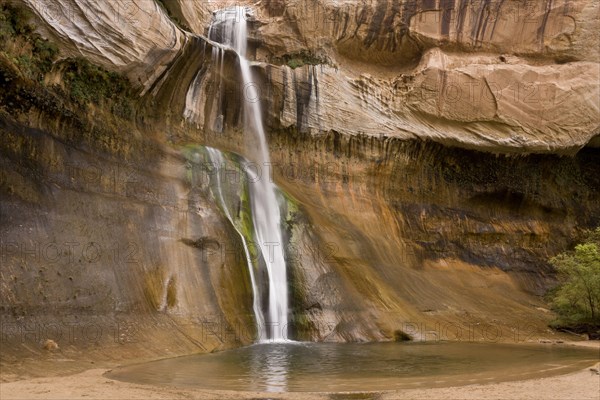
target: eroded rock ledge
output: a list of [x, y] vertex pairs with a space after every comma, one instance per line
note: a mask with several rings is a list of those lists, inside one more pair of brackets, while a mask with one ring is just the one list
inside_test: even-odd
[[[292, 1], [244, 2], [254, 7], [253, 53], [257, 61], [256, 78], [271, 118], [283, 126], [296, 125], [298, 129], [314, 132], [335, 130], [348, 135], [361, 134], [430, 139], [443, 144], [501, 153], [543, 152], [572, 154], [593, 140], [600, 132], [599, 86], [600, 76], [597, 31], [600, 27], [598, 3], [590, 0], [562, 2], [478, 1], [433, 1], [355, 1], [333, 2]], [[126, 72], [132, 81], [160, 96], [156, 89], [168, 74], [179, 75], [174, 65], [184, 65], [203, 74], [215, 74], [204, 59], [210, 55], [210, 45], [201, 38], [193, 40], [194, 34], [205, 35], [214, 10], [231, 4], [227, 2], [195, 2], [179, 0], [164, 1], [169, 13], [196, 32], [184, 32], [171, 21], [162, 7], [152, 0], [134, 0], [126, 7], [119, 2], [97, 4], [88, 0], [52, 1], [44, 3], [25, 1], [39, 16], [42, 29], [61, 40], [72, 53], [81, 54], [106, 67]], [[170, 100], [166, 111], [177, 116], [183, 115], [182, 103], [193, 78], [188, 75], [179, 76], [175, 87], [166, 87]], [[303, 56], [309, 64], [321, 60], [326, 63], [318, 66], [306, 65], [294, 69], [268, 63]], [[205, 130], [204, 110], [197, 110], [195, 123]], [[210, 89], [204, 80], [200, 96], [210, 99]], [[184, 49], [202, 45], [204, 55]], [[273, 97], [280, 92], [282, 104], [273, 104]], [[228, 78], [237, 83], [235, 68]], [[291, 66], [302, 65], [300, 57]]]

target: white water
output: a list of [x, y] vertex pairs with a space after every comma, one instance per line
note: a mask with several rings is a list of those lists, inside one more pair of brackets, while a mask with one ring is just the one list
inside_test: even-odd
[[[259, 176], [250, 168], [246, 168], [248, 180], [255, 238], [266, 266], [269, 286], [269, 298], [267, 315], [262, 315], [259, 299], [260, 290], [256, 285], [256, 280], [252, 278], [254, 294], [254, 305], [258, 324], [262, 319], [261, 342], [278, 342], [287, 340], [288, 304], [287, 275], [281, 230], [280, 209], [276, 198], [275, 187], [268, 176]], [[258, 164], [264, 166], [270, 165], [270, 160], [256, 87], [253, 81], [249, 63], [246, 58], [247, 42], [247, 8], [237, 6], [215, 12], [209, 32], [210, 39], [232, 48], [238, 54], [243, 88], [244, 131], [251, 135], [259, 144], [254, 156]], [[223, 58], [222, 49], [213, 48], [213, 59], [221, 61], [221, 71]], [[252, 270], [252, 263], [248, 266]]]
[[250, 253], [247, 241], [243, 234], [238, 227], [231, 215], [228, 205], [225, 201], [222, 190], [221, 173], [221, 168], [225, 168], [225, 161], [221, 152], [215, 148], [206, 147], [210, 160], [216, 171], [215, 177], [216, 195], [226, 216], [237, 232], [242, 242], [249, 271], [253, 293], [253, 309], [256, 319], [258, 339], [267, 337], [266, 334], [264, 317], [260, 305], [260, 293], [254, 271], [252, 257]]

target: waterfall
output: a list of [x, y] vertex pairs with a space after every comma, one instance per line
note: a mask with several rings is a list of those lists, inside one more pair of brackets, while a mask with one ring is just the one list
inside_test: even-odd
[[223, 195], [221, 176], [221, 168], [225, 168], [225, 160], [222, 153], [217, 149], [206, 147], [206, 150], [215, 171], [215, 196], [227, 218], [235, 229], [241, 239], [249, 272], [253, 293], [253, 309], [256, 321], [259, 339], [268, 337], [266, 329], [265, 322], [260, 303], [260, 291], [255, 274], [254, 265], [249, 248], [248, 241], [236, 223], [231, 213]]
[[[281, 217], [279, 205], [276, 197], [275, 186], [268, 175], [255, 171], [247, 163], [244, 165], [247, 177], [255, 238], [267, 271], [268, 279], [268, 308], [266, 314], [262, 313], [260, 305], [260, 292], [252, 271], [251, 275], [254, 293], [254, 308], [257, 324], [263, 324], [259, 331], [262, 341], [279, 342], [287, 339], [288, 307], [287, 275], [281, 228]], [[256, 140], [258, 147], [253, 155], [258, 166], [270, 166], [270, 160], [256, 88], [253, 81], [249, 62], [246, 58], [247, 40], [247, 18], [250, 9], [236, 6], [215, 12], [209, 31], [209, 39], [222, 44], [234, 50], [238, 56], [241, 74], [241, 80], [244, 90], [243, 96], [244, 132]], [[220, 67], [222, 72], [223, 49], [213, 47], [214, 68]], [[250, 271], [252, 270], [251, 260], [248, 259]], [[210, 157], [215, 157], [214, 151]]]

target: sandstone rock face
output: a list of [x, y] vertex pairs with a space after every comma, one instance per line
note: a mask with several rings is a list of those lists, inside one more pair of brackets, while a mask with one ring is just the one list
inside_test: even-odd
[[[212, 13], [217, 9], [227, 7], [227, 3], [218, 0], [209, 2], [205, 1], [165, 0], [162, 2], [167, 8], [170, 14], [179, 20], [194, 32], [200, 34], [204, 34], [208, 27], [212, 18]], [[223, 2], [223, 6], [218, 5]]]
[[83, 56], [100, 65], [127, 74], [133, 82], [146, 88], [165, 71], [168, 65], [176, 56], [185, 40], [185, 34], [177, 28], [156, 2], [147, 0], [99, 2], [86, 0], [48, 1], [41, 2], [32, 0], [23, 0], [43, 23], [39, 27], [63, 44], [63, 50], [66, 55]]
[[[338, 131], [351, 135], [361, 134], [398, 137], [430, 139], [444, 144], [503, 153], [541, 152], [574, 153], [600, 133], [598, 40], [593, 33], [599, 25], [597, 3], [583, 1], [566, 3], [510, 2], [386, 2], [366, 2], [272, 2], [255, 13], [259, 22], [255, 35], [256, 70], [264, 69], [257, 81], [263, 92], [273, 125], [295, 126], [302, 131], [319, 132]], [[292, 56], [309, 52], [326, 64], [292, 69], [286, 66], [274, 67], [269, 62], [287, 55]], [[276, 103], [272, 93], [280, 93], [280, 102]]]
[[[320, 340], [379, 340], [393, 337], [393, 330], [403, 330], [417, 338], [427, 338], [431, 329], [446, 338], [436, 324], [499, 327], [505, 341], [526, 339], [544, 333], [549, 316], [539, 311], [539, 297], [554, 281], [547, 259], [568, 247], [581, 229], [598, 225], [600, 197], [598, 139], [600, 132], [599, 97], [598, 2], [593, 0], [528, 2], [513, 0], [291, 1], [245, 2], [254, 7], [249, 54], [259, 99], [246, 98], [235, 53], [224, 50], [223, 67], [215, 68], [211, 43], [204, 38], [214, 10], [232, 3], [163, 0], [168, 12], [195, 32], [183, 32], [153, 0], [130, 0], [132, 19], [123, 3], [82, 0], [22, 1], [37, 15], [40, 29], [60, 41], [65, 55], [81, 55], [112, 70], [125, 72], [141, 89], [136, 130], [109, 139], [131, 150], [126, 166], [136, 179], [111, 187], [110, 175], [124, 164], [118, 147], [97, 154], [92, 150], [102, 142], [80, 142], [44, 111], [34, 110], [14, 121], [3, 114], [1, 129], [11, 137], [2, 146], [2, 176], [10, 176], [10, 198], [2, 201], [2, 235], [23, 243], [51, 236], [56, 241], [112, 245], [112, 238], [131, 238], [143, 254], [139, 264], [125, 265], [120, 257], [96, 269], [84, 263], [69, 266], [67, 280], [56, 265], [49, 272], [38, 262], [31, 271], [20, 266], [21, 253], [10, 260], [10, 268], [1, 288], [12, 314], [61, 312], [98, 316], [105, 323], [112, 313], [131, 314], [134, 321], [145, 329], [156, 321], [173, 323], [155, 333], [179, 349], [198, 349], [190, 338], [202, 329], [195, 316], [215, 315], [225, 320], [226, 330], [236, 325], [251, 326], [250, 297], [241, 251], [234, 232], [207, 193], [186, 183], [187, 163], [179, 153], [181, 143], [196, 142], [249, 156], [250, 140], [243, 132], [243, 101], [261, 101], [278, 185], [297, 201], [299, 210], [289, 225], [295, 331], [300, 338]], [[238, 249], [218, 261], [201, 258], [209, 244]], [[110, 176], [97, 180], [93, 173], [98, 164], [106, 165]], [[153, 153], [133, 138], [155, 140]], [[172, 329], [187, 326], [174, 338], [165, 338]], [[214, 337], [208, 350], [225, 343]], [[489, 339], [483, 331], [471, 340]], [[83, 125], [102, 125], [96, 119]], [[37, 284], [35, 294], [25, 288]], [[60, 165], [74, 165], [71, 172]]]
[[447, 54], [438, 49], [432, 49], [423, 56], [421, 64], [410, 73], [405, 73], [390, 79], [366, 72], [351, 77], [329, 67], [311, 66], [293, 70], [286, 66], [265, 70], [266, 80], [271, 83], [268, 93], [279, 92], [279, 98], [269, 97], [268, 101], [273, 126], [295, 126], [302, 131], [317, 134], [334, 130], [351, 135], [366, 134], [370, 136], [429, 139], [444, 144], [501, 153], [541, 152], [572, 153], [585, 145], [598, 134], [600, 110], [595, 100], [600, 94], [597, 63], [583, 62], [549, 67], [521, 64], [518, 59], [509, 59], [507, 64], [496, 65], [497, 57]]
[[[70, 324], [81, 330], [91, 325], [100, 343], [117, 344], [121, 340], [135, 346], [151, 346], [153, 354], [203, 351], [235, 341], [253, 342], [251, 302], [252, 297], [241, 247], [234, 232], [224, 222], [216, 206], [200, 190], [190, 190], [184, 160], [177, 154], [148, 151], [131, 158], [99, 152], [91, 155], [76, 143], [63, 144], [60, 136], [71, 129], [65, 124], [56, 136], [43, 134], [41, 130], [22, 131], [20, 126], [2, 121], [0, 128], [7, 142], [2, 147], [2, 202], [0, 208], [1, 221], [3, 278], [0, 287], [2, 298], [2, 324], [16, 327], [8, 330], [6, 338], [19, 344], [24, 326], [51, 326], [71, 345], [90, 345], [89, 341], [80, 330], [78, 339], [68, 335]], [[217, 334], [208, 334], [208, 327], [220, 330], [243, 329], [244, 334], [226, 338]], [[160, 336], [165, 333], [162, 339], [169, 351], [140, 332], [142, 326]], [[18, 158], [36, 164], [34, 172], [17, 163]], [[122, 328], [124, 337], [120, 339], [116, 332]], [[178, 333], [166, 333], [179, 325]], [[191, 340], [185, 335], [193, 335], [198, 340]]]
[[4, 83], [0, 98], [0, 131], [3, 139], [0, 145], [0, 258], [3, 266], [0, 281], [0, 321], [3, 351], [2, 370], [9, 359], [37, 352], [41, 341], [50, 337], [58, 343], [63, 354], [77, 358], [85, 354], [94, 360], [114, 360], [123, 357], [157, 357], [211, 350], [252, 342], [255, 337], [251, 307], [252, 296], [243, 255], [235, 233], [222, 217], [217, 206], [201, 186], [192, 187], [186, 161], [179, 150], [165, 145], [152, 129], [139, 130], [132, 120], [115, 114], [101, 104], [79, 104], [59, 89], [26, 77], [3, 52], [0, 56], [0, 80]]
[[[598, 22], [598, 4], [592, 1], [526, 1], [452, 0], [386, 1], [378, 0], [356, 1], [323, 1], [313, 2], [297, 1], [269, 2], [267, 8], [272, 14], [278, 14], [283, 23], [265, 27], [262, 31], [266, 37], [275, 36], [290, 37], [285, 47], [291, 50], [294, 36], [298, 47], [318, 48], [322, 46], [334, 46], [342, 55], [372, 63], [380, 63], [392, 66], [409, 62], [420, 54], [420, 49], [436, 47], [466, 51], [512, 53], [559, 60], [571, 59], [598, 61], [599, 54], [597, 46], [591, 45], [598, 40], [594, 35]], [[288, 36], [276, 34], [280, 30], [288, 32]]]
[[[334, 332], [341, 338], [368, 338], [378, 332], [387, 333], [408, 326], [416, 337], [435, 339], [449, 334], [444, 329], [458, 325], [465, 335], [469, 326], [501, 332], [502, 340], [520, 340], [534, 332], [542, 332], [546, 315], [537, 309], [539, 298], [552, 283], [553, 273], [547, 262], [548, 257], [561, 251], [581, 226], [595, 226], [598, 222], [598, 155], [595, 149], [585, 149], [574, 158], [543, 155], [520, 157], [491, 157], [484, 152], [454, 149], [430, 143], [363, 137], [347, 138], [334, 134], [308, 140], [305, 134], [283, 132], [270, 136], [275, 150], [271, 156], [277, 180], [286, 191], [298, 199], [311, 223], [312, 248], [330, 250], [314, 261], [303, 258], [297, 271], [310, 277], [320, 270], [320, 276], [308, 285], [303, 301], [297, 302], [297, 315], [306, 315], [318, 321], [340, 321]], [[348, 325], [362, 329], [361, 333], [344, 331]], [[336, 293], [344, 293], [342, 303], [335, 304]], [[328, 259], [324, 266], [317, 265], [321, 259]], [[476, 341], [485, 336], [478, 332]], [[298, 150], [290, 154], [291, 146]], [[330, 301], [317, 300], [322, 296]]]
[[[254, 44], [257, 60], [267, 62], [289, 56], [311, 54], [325, 64], [316, 68], [306, 66], [298, 70], [282, 67], [279, 73], [268, 64], [259, 64], [256, 69], [265, 69], [266, 81], [257, 79], [267, 102], [274, 91], [282, 91], [283, 104], [270, 104], [269, 109], [284, 108], [272, 117], [283, 126], [300, 125], [300, 130], [325, 131], [337, 130], [349, 135], [361, 134], [430, 139], [441, 143], [496, 152], [549, 152], [572, 153], [600, 134], [599, 85], [600, 80], [597, 29], [599, 25], [599, 3], [585, 0], [560, 2], [498, 1], [398, 1], [336, 2], [272, 1], [254, 5]], [[156, 2], [143, 0], [128, 3], [128, 9], [118, 1], [100, 5], [86, 0], [71, 0], [45, 3], [28, 2], [45, 24], [46, 28], [69, 44], [72, 49], [102, 64], [128, 73], [132, 80], [149, 88], [176, 57], [184, 57], [187, 63], [199, 65], [198, 59], [188, 59], [182, 48], [187, 36], [173, 24]], [[198, 34], [205, 34], [213, 10], [232, 5], [227, 2], [190, 2], [181, 0], [166, 3], [167, 7]], [[186, 94], [179, 90], [171, 95], [180, 99]], [[305, 98], [306, 106], [296, 104], [299, 98]], [[350, 125], [349, 116], [358, 116]]]

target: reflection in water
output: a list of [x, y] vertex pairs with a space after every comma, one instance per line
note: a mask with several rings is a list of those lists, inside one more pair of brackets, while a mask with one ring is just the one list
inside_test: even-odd
[[387, 343], [355, 344], [295, 343], [284, 344], [278, 343], [256, 345], [224, 352], [175, 358], [124, 367], [107, 374], [111, 378], [132, 382], [194, 387], [198, 388], [277, 392], [336, 391], [373, 391], [406, 388], [438, 387], [534, 378], [565, 373], [589, 366], [598, 360], [598, 350], [583, 349], [567, 346], [514, 345], [470, 343], [413, 343], [409, 344]]
[[261, 387], [257, 387], [256, 390], [265, 390], [271, 392], [283, 392], [287, 391], [287, 384], [289, 368], [289, 358], [291, 354], [283, 344], [271, 344], [268, 351], [264, 351], [264, 346], [251, 346], [250, 351], [251, 375], [255, 377], [261, 377], [262, 379], [258, 381]]

